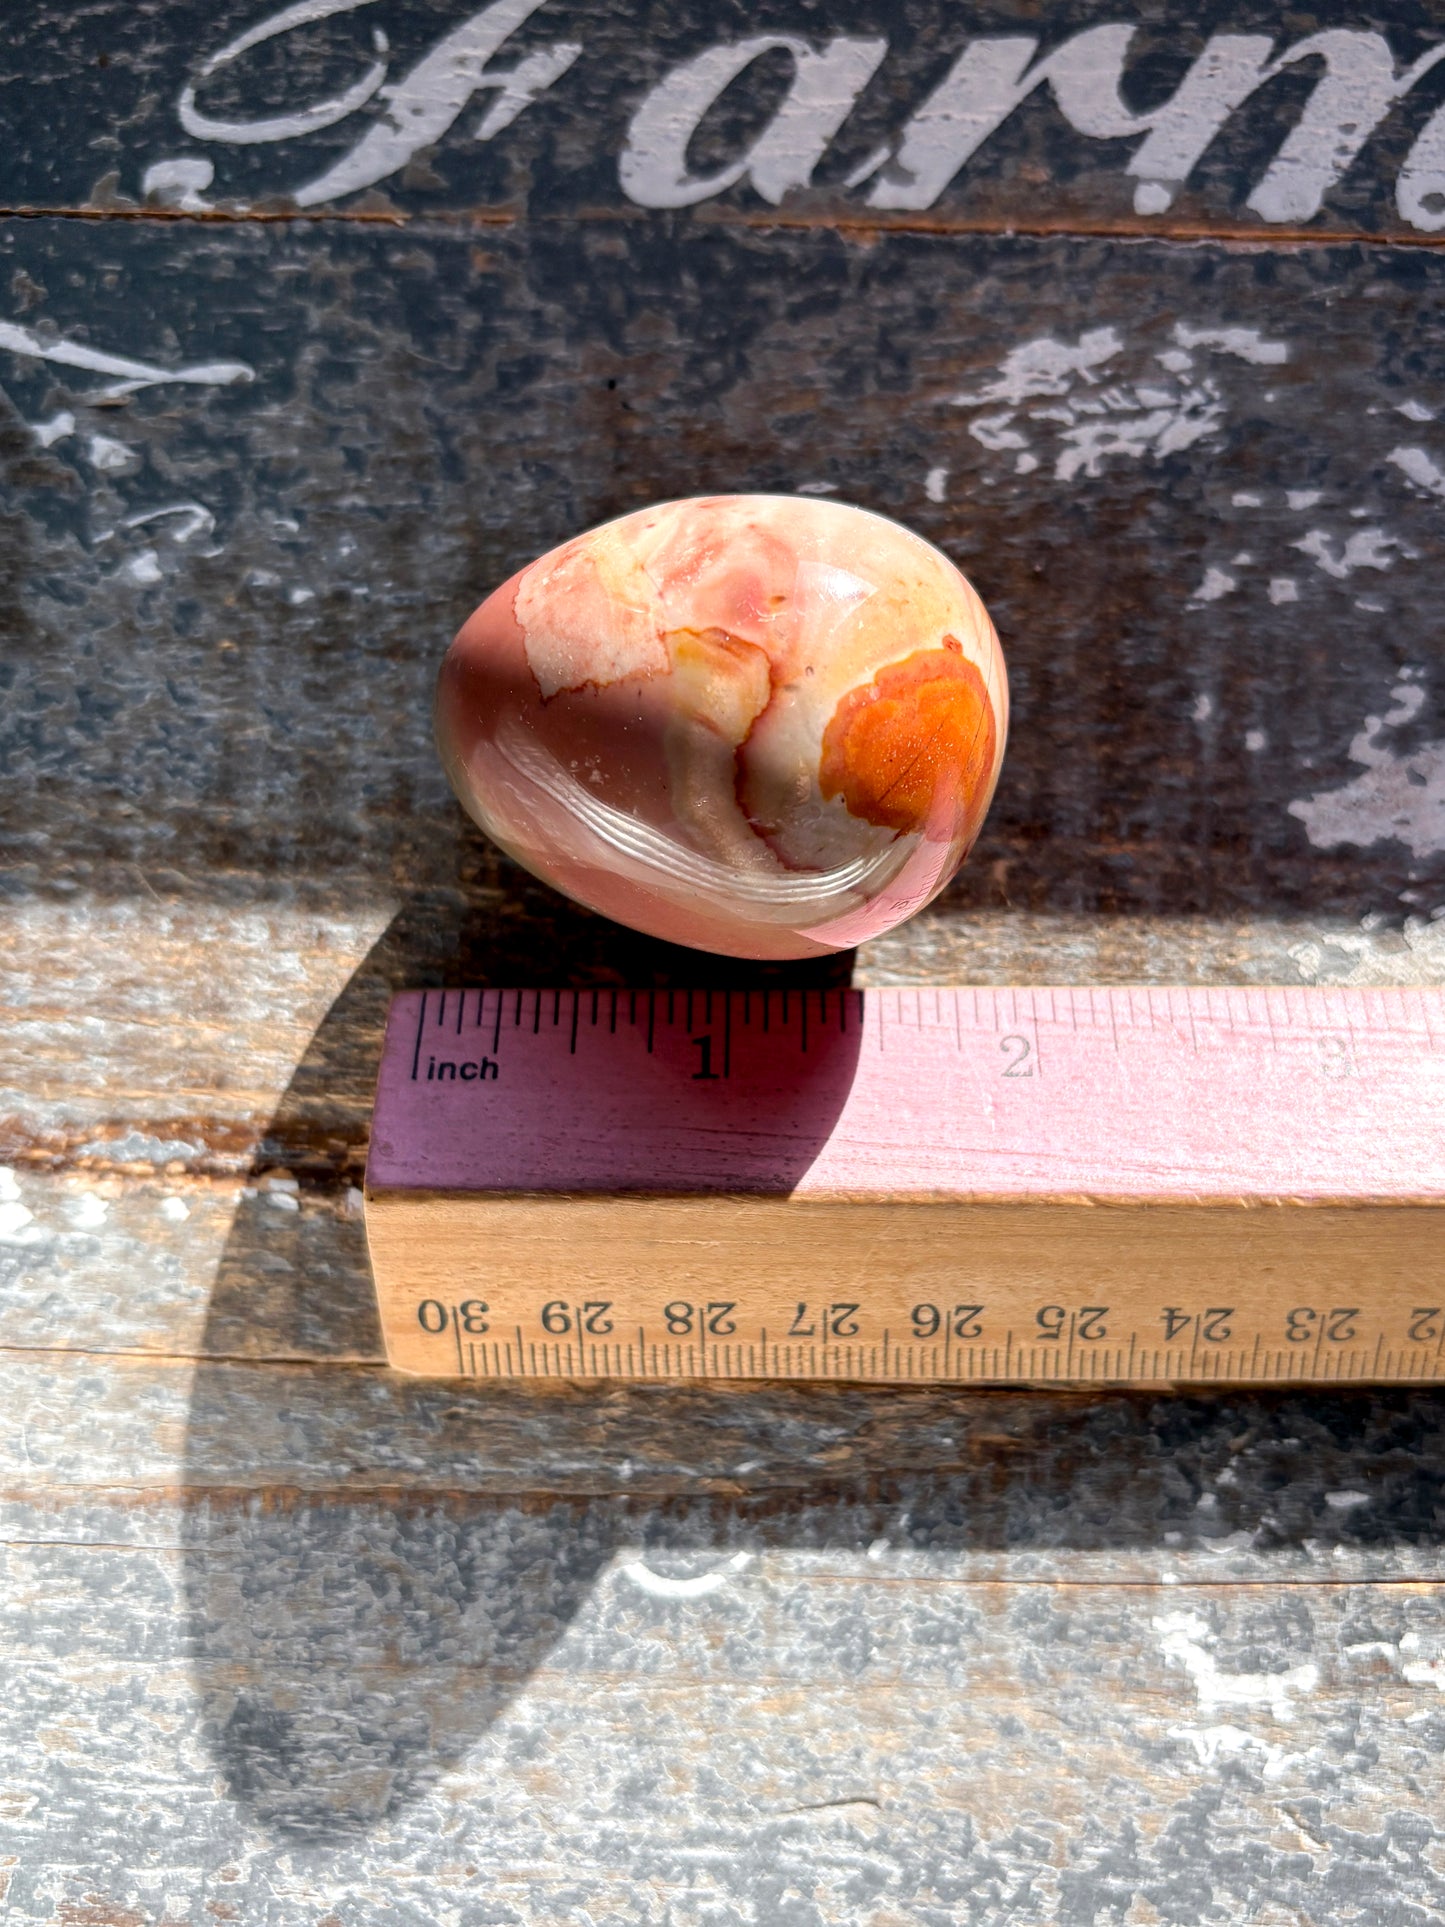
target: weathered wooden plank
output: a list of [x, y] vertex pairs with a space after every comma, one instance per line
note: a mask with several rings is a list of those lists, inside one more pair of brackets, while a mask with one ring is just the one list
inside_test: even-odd
[[592, 0], [451, 0], [350, 0], [312, 10], [175, 0], [103, 0], [78, 12], [52, 0], [17, 22], [0, 69], [14, 131], [0, 176], [3, 205], [122, 212], [166, 207], [197, 216], [339, 208], [372, 218], [483, 210], [495, 221], [680, 209], [689, 223], [707, 217], [942, 226], [1253, 232], [1263, 237], [1368, 232], [1428, 243], [1443, 226], [1436, 118], [1441, 97], [1438, 22], [1427, 6], [1400, 0], [1382, 13], [1330, 0], [1282, 16], [1262, 0], [1147, 0], [1103, 10], [1076, 0], [1050, 7], [1046, 21], [1020, 0], [984, 0], [963, 17], [935, 0], [848, 0], [820, 14], [803, 4], [611, 7]]
[[1189, 1400], [788, 1386], [660, 1388], [589, 1385], [552, 1391], [408, 1381], [363, 1366], [7, 1352], [3, 1359], [10, 1429], [2, 1443], [5, 1489], [21, 1504], [128, 1506], [147, 1494], [239, 1507], [270, 1531], [245, 1505], [272, 1487], [303, 1513], [308, 1502], [412, 1511], [459, 1496], [593, 1499], [679, 1505], [678, 1531], [726, 1538], [729, 1507], [785, 1538], [806, 1514], [825, 1543], [831, 1531], [876, 1537], [887, 1517], [909, 1513], [927, 1537], [978, 1553], [983, 1577], [1014, 1570], [1060, 1576], [1055, 1554], [1081, 1577], [1177, 1575], [1196, 1559], [1216, 1578], [1439, 1577], [1440, 1399], [1407, 1391], [1214, 1396]]
[[377, 1520], [350, 1540], [344, 1568], [325, 1561], [312, 1519], [307, 1570], [234, 1562], [235, 1545], [210, 1546], [209, 1583], [176, 1636], [177, 1561], [163, 1550], [12, 1549], [10, 1585], [42, 1603], [35, 1648], [18, 1653], [4, 1717], [16, 1740], [7, 1797], [11, 1918], [53, 1920], [67, 1901], [187, 1920], [218, 1893], [246, 1919], [301, 1920], [324, 1901], [408, 1921], [455, 1897], [469, 1918], [526, 1922], [567, 1907], [633, 1921], [775, 1920], [782, 1905], [800, 1922], [1098, 1917], [1252, 1917], [1272, 1905], [1313, 1923], [1368, 1916], [1423, 1921], [1441, 1906], [1435, 1785], [1445, 1726], [1438, 1709], [1442, 1623], [1438, 1587], [1325, 1586], [1295, 1589], [960, 1584], [942, 1552], [922, 1580], [888, 1543], [817, 1554], [755, 1544], [729, 1553], [549, 1540], [548, 1520], [519, 1516], [432, 1527], [445, 1553], [423, 1574], [391, 1524]]
[[[685, 233], [666, 243], [579, 226], [476, 243], [449, 235], [118, 230], [33, 221], [8, 228], [3, 251], [59, 337], [93, 336], [179, 364], [230, 364], [254, 376], [222, 385], [152, 386], [119, 412], [94, 406], [106, 380], [11, 356], [10, 856], [19, 880], [134, 894], [137, 866], [162, 893], [303, 889], [312, 902], [394, 887], [460, 889], [505, 929], [503, 875], [456, 826], [428, 741], [427, 702], [435, 661], [457, 617], [508, 568], [571, 529], [653, 496], [709, 486], [826, 487], [912, 521], [978, 577], [1008, 645], [1018, 707], [1004, 789], [961, 902], [1182, 914], [1429, 912], [1439, 832], [1428, 622], [1437, 512], [1430, 426], [1397, 412], [1440, 404], [1430, 353], [1434, 259], [1390, 254], [1264, 256], [1212, 248]], [[78, 668], [56, 683], [62, 637]]]

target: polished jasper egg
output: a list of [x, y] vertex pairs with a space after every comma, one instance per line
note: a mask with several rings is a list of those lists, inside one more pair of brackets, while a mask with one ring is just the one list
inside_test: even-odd
[[436, 731], [448, 775], [464, 807], [503, 849], [559, 891], [625, 924], [677, 943], [745, 957], [792, 958], [851, 946], [893, 927], [936, 896], [974, 844], [996, 783], [1008, 724], [1006, 671], [991, 619], [970, 584], [939, 551], [895, 523], [855, 507], [809, 498], [750, 495], [695, 498], [651, 506], [583, 534], [535, 561], [494, 592], [462, 627], [441, 668]]

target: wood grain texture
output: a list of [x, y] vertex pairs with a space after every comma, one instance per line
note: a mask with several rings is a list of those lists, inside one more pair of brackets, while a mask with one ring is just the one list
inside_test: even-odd
[[[850, 963], [857, 982], [1441, 982], [1438, 500], [1445, 464], [1433, 233], [1400, 213], [1400, 174], [1441, 100], [1445, 66], [1420, 75], [1298, 223], [1250, 207], [1325, 69], [1281, 73], [1230, 118], [1164, 213], [1136, 212], [1135, 137], [1084, 135], [1042, 89], [1017, 107], [928, 209], [884, 210], [844, 178], [902, 126], [969, 37], [1035, 37], [1044, 57], [1091, 27], [1135, 24], [1122, 93], [1135, 114], [1164, 102], [1213, 34], [1373, 33], [1400, 73], [1439, 44], [1428, 9], [1020, 6], [546, 7], [497, 66], [572, 40], [583, 53], [504, 130], [476, 139], [494, 88], [373, 186], [301, 209], [296, 194], [384, 121], [384, 97], [293, 140], [243, 143], [187, 135], [178, 103], [254, 121], [336, 96], [384, 55], [394, 83], [478, 13], [468, 0], [376, 0], [200, 69], [270, 5], [102, 0], [7, 21], [0, 206], [63, 210], [0, 228], [0, 846], [3, 850], [0, 1245], [0, 1619], [7, 1656], [0, 1870], [9, 1918], [61, 1927], [207, 1923], [850, 1923], [1427, 1921], [1441, 1913], [1441, 1400], [1402, 1392], [1156, 1400], [818, 1388], [488, 1390], [385, 1372], [355, 1202], [386, 997], [406, 983], [744, 984], [765, 977], [640, 940], [560, 903], [491, 853], [447, 798], [426, 727], [432, 670], [457, 622], [508, 570], [581, 526], [668, 493], [813, 484], [910, 521], [970, 571], [997, 617], [1014, 673], [1017, 731], [986, 842], [942, 904]], [[629, 122], [653, 87], [710, 46], [769, 31], [890, 43], [808, 188], [769, 202], [746, 180], [672, 212], [628, 199], [618, 169]], [[700, 128], [693, 165], [724, 168], [756, 136], [789, 80], [774, 49]]]

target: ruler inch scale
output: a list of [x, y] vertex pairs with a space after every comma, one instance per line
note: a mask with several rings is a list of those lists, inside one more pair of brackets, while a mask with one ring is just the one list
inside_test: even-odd
[[1047, 1387], [1445, 1382], [1445, 988], [966, 988], [842, 990], [427, 989], [393, 999], [380, 1067], [365, 1190], [367, 1232], [389, 1361], [406, 1373], [483, 1379], [830, 1380]]

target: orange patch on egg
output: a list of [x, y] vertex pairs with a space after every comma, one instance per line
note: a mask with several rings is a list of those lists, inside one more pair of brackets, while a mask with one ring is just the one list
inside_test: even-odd
[[941, 798], [951, 801], [956, 821], [972, 820], [982, 807], [993, 767], [996, 736], [993, 708], [981, 675], [950, 636], [938, 650], [921, 651], [885, 667], [870, 681], [842, 697], [824, 733], [818, 780], [825, 799], [841, 798], [851, 816], [904, 833], [921, 831], [935, 816]]

